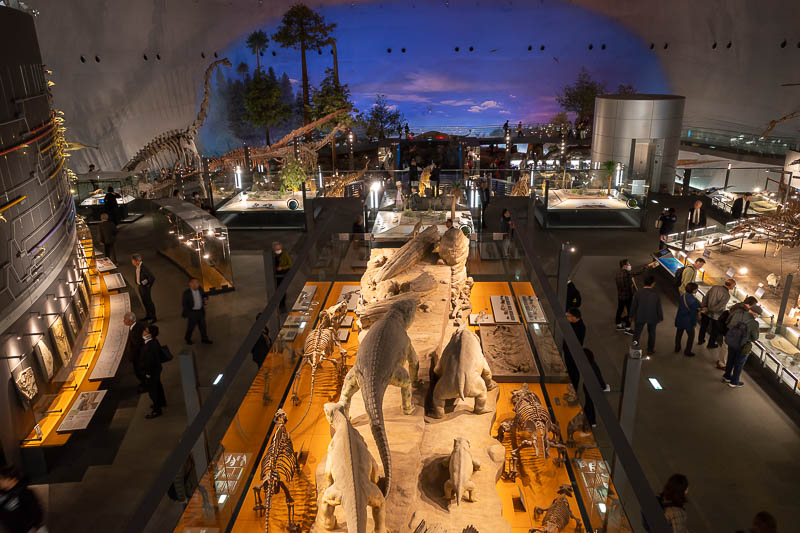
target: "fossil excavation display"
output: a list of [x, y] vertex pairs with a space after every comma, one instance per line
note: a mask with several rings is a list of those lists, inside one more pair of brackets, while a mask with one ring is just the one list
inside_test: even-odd
[[[345, 413], [349, 411], [350, 400], [357, 390], [361, 387], [365, 406], [369, 419], [372, 433], [377, 444], [383, 466], [385, 478], [384, 497], [390, 493], [392, 478], [391, 459], [383, 414], [383, 397], [389, 383], [402, 388], [402, 406], [404, 414], [411, 414], [415, 410], [412, 401], [412, 387], [417, 378], [419, 362], [406, 330], [410, 327], [415, 315], [416, 305], [412, 300], [403, 300], [393, 305], [391, 310], [380, 319], [368, 330], [359, 347], [355, 363], [345, 378], [339, 402], [343, 404]], [[402, 366], [408, 361], [408, 371]]]
[[370, 453], [362, 436], [353, 428], [340, 403], [329, 403], [324, 406], [325, 416], [334, 431], [328, 450], [325, 469], [325, 475], [328, 486], [324, 489], [320, 509], [325, 527], [330, 530], [336, 528], [335, 507], [339, 505], [344, 507], [348, 533], [366, 533], [367, 527], [366, 511], [368, 506], [372, 508], [375, 533], [385, 533], [385, 498], [378, 485], [379, 472], [377, 463]]
[[505, 374], [527, 374], [537, 372], [533, 356], [524, 326], [515, 324], [509, 325], [480, 325], [480, 335], [484, 354], [494, 375]]
[[463, 327], [454, 332], [437, 363], [434, 372], [438, 378], [434, 386], [433, 395], [434, 410], [431, 416], [435, 418], [441, 418], [444, 414], [444, 404], [447, 399], [458, 399], [463, 400], [469, 396], [475, 399], [474, 413], [481, 414], [486, 412], [487, 391], [497, 387], [492, 378], [491, 370], [482, 353], [479, 340], [476, 334], [470, 330]]
[[456, 506], [460, 505], [461, 500], [472, 502], [477, 502], [475, 491], [475, 485], [471, 479], [473, 472], [480, 469], [480, 463], [472, 458], [470, 451], [470, 442], [466, 438], [459, 437], [454, 439], [454, 443], [453, 450], [447, 462], [450, 477], [444, 484], [444, 499], [448, 501], [455, 497]]
[[294, 521], [294, 501], [286, 484], [292, 480], [298, 468], [297, 458], [295, 454], [290, 436], [286, 428], [287, 415], [282, 409], [278, 409], [274, 417], [275, 429], [270, 443], [262, 459], [260, 473], [261, 483], [253, 487], [254, 497], [254, 511], [264, 512], [266, 532], [269, 532], [269, 518], [272, 505], [272, 497], [279, 490], [283, 490], [287, 503], [289, 518], [289, 530], [298, 532], [299, 526]]

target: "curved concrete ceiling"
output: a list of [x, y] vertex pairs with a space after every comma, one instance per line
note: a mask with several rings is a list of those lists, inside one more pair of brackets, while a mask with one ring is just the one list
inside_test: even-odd
[[[54, 72], [56, 105], [67, 114], [70, 140], [101, 148], [74, 152], [71, 163], [76, 171], [84, 171], [88, 162], [96, 162], [104, 170], [118, 170], [135, 152], [156, 135], [170, 129], [187, 127], [197, 113], [204, 70], [213, 58], [254, 29], [275, 23], [292, 2], [285, 0], [140, 0], [128, 2], [89, 0], [43, 0], [33, 7], [41, 12], [36, 21], [44, 61]], [[547, 45], [553, 69], [570, 69], [573, 78], [580, 66], [593, 61], [584, 43], [598, 42], [592, 34], [607, 32], [611, 24], [623, 25], [658, 62], [673, 93], [686, 96], [685, 125], [759, 133], [769, 121], [800, 108], [800, 86], [781, 85], [800, 82], [800, 29], [800, 1], [784, 0], [754, 4], [747, 0], [708, 0], [704, 2], [685, 0], [577, 0], [567, 3], [550, 0], [496, 2], [497, 10], [541, 8], [543, 17], [565, 5], [598, 13], [597, 27], [574, 29], [566, 19], [547, 22], [563, 27], [563, 37]], [[482, 21], [475, 21], [475, 26], [459, 28], [465, 32], [492, 32], [521, 46], [537, 39], [533, 32], [486, 29]], [[426, 20], [424, 9], [444, 2], [379, 3], [379, 9], [419, 9], [419, 24], [443, 27], [442, 19]], [[350, 7], [357, 19], [359, 9], [376, 3], [317, 0], [310, 5]], [[774, 133], [799, 136], [800, 120], [781, 125]], [[629, 49], [608, 49], [609, 57], [625, 62], [629, 56]], [[450, 9], [468, 10], [474, 1], [449, 0]], [[385, 42], [367, 42], [363, 45], [386, 49]], [[477, 110], [490, 111], [491, 105], [478, 104]], [[495, 124], [508, 119], [498, 114]]]

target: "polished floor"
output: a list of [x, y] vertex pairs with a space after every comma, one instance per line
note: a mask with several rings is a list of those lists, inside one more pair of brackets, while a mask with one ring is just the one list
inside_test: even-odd
[[[657, 356], [643, 368], [633, 444], [650, 483], [657, 488], [673, 472], [684, 472], [690, 479], [689, 527], [692, 532], [726, 532], [747, 528], [754, 513], [765, 508], [777, 516], [783, 532], [794, 527], [800, 475], [800, 428], [748, 374], [745, 387], [734, 391], [721, 383], [711, 355], [699, 347], [693, 360], [672, 352], [674, 301], [661, 275], [665, 321], [658, 329]], [[46, 495], [51, 532], [62, 533], [85, 531], [87, 523], [108, 525], [103, 531], [116, 531], [130, 514], [185, 428], [186, 420], [177, 366], [168, 366], [163, 376], [169, 405], [161, 419], [144, 420], [150, 403], [146, 395], [137, 395], [131, 370], [124, 361], [116, 378], [108, 385], [110, 391], [90, 429], [75, 435], [46, 479], [33, 480]], [[616, 304], [614, 277], [620, 257], [629, 257], [634, 264], [647, 262], [657, 240], [652, 229], [645, 233], [633, 231], [537, 231], [533, 237], [544, 268], [553, 273], [559, 242], [568, 240], [578, 247], [571, 276], [583, 294], [583, 310], [588, 328], [586, 345], [594, 350], [611, 389], [610, 401], [618, 395], [624, 355], [631, 338], [614, 331], [613, 317]], [[231, 346], [236, 345], [266, 302], [261, 249], [275, 237], [265, 232], [234, 233], [234, 277], [238, 290], [212, 297], [208, 313], [209, 333], [215, 345], [194, 344], [200, 383], [210, 384], [232, 355]], [[186, 284], [186, 275], [150, 248], [150, 220], [146, 217], [120, 232], [119, 258], [141, 250], [158, 279], [154, 292], [162, 340], [176, 349], [183, 345], [184, 320], [180, 318], [180, 295]], [[150, 531], [169, 531], [165, 524], [177, 522], [173, 507], [164, 506], [151, 524]], [[664, 389], [656, 392], [648, 385], [647, 377], [657, 377]], [[131, 284], [133, 268], [123, 262], [122, 273]], [[138, 297], [131, 298], [136, 314], [143, 315]], [[299, 233], [285, 235], [289, 249]], [[495, 218], [496, 205], [489, 210], [490, 220]]]

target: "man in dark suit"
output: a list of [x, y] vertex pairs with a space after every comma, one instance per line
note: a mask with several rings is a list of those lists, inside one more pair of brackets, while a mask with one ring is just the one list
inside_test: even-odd
[[706, 218], [706, 214], [701, 200], [697, 200], [694, 204], [693, 208], [689, 210], [688, 223], [688, 229], [691, 230], [702, 228], [707, 225]]
[[645, 326], [647, 326], [648, 334], [648, 338], [647, 355], [651, 357], [654, 353], [657, 326], [663, 319], [663, 313], [659, 294], [654, 290], [655, 278], [653, 275], [648, 275], [643, 279], [644, 287], [640, 290], [635, 292], [630, 309], [630, 318], [632, 318], [635, 324], [633, 336], [633, 341], [638, 344]]
[[135, 280], [138, 287], [140, 297], [146, 312], [146, 315], [143, 321], [153, 323], [157, 322], [156, 310], [151, 297], [151, 293], [152, 287], [156, 279], [150, 270], [143, 264], [142, 255], [138, 254], [133, 254], [131, 262], [135, 269]]
[[120, 196], [119, 194], [115, 193], [113, 187], [109, 186], [106, 193], [104, 197], [104, 209], [109, 215], [111, 219], [115, 224], [119, 224], [118, 215], [118, 204], [117, 200]]
[[100, 240], [104, 246], [104, 254], [116, 264], [117, 262], [117, 258], [114, 245], [115, 243], [117, 232], [117, 228], [114, 222], [109, 219], [109, 213], [101, 213], [101, 222], [99, 230]]
[[143, 329], [142, 337], [141, 362], [146, 381], [147, 390], [152, 402], [151, 407], [151, 412], [144, 417], [147, 419], [152, 419], [163, 415], [162, 410], [166, 405], [165, 393], [160, 378], [162, 370], [162, 365], [161, 361], [162, 351], [160, 343], [156, 338], [159, 332], [158, 327], [151, 324]]
[[207, 335], [205, 315], [205, 305], [207, 302], [207, 294], [200, 287], [199, 279], [193, 278], [189, 282], [189, 286], [184, 292], [182, 296], [182, 316], [187, 319], [187, 327], [185, 335], [185, 343], [191, 345], [193, 343], [191, 339], [195, 326], [199, 327], [202, 343], [207, 344], [211, 344], [212, 342]]
[[131, 363], [134, 369], [134, 372], [139, 382], [137, 390], [140, 393], [147, 391], [145, 375], [141, 363], [141, 352], [143, 341], [142, 334], [145, 326], [142, 322], [138, 322], [134, 313], [128, 312], [123, 316], [123, 321], [128, 330], [128, 335], [126, 345], [124, 351], [124, 355]]
[[750, 205], [750, 201], [752, 194], [748, 192], [743, 195], [743, 197], [740, 197], [735, 200], [732, 207], [732, 215], [734, 219], [738, 219], [746, 216]]

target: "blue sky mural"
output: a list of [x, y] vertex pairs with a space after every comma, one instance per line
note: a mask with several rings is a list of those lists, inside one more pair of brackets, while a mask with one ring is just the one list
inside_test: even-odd
[[[373, 104], [377, 93], [385, 94], [391, 104], [397, 106], [412, 125], [433, 128], [438, 125], [463, 125], [476, 126], [501, 124], [506, 120], [529, 123], [546, 122], [560, 109], [554, 97], [560, 88], [574, 80], [581, 67], [587, 67], [595, 80], [604, 80], [612, 90], [620, 83], [632, 83], [639, 93], [670, 92], [669, 84], [656, 55], [631, 30], [612, 19], [582, 7], [553, 0], [536, 0], [527, 2], [454, 0], [437, 2], [399, 2], [349, 3], [318, 9], [328, 22], [335, 22], [341, 82], [349, 85], [356, 108], [363, 111]], [[300, 53], [271, 43], [261, 61], [279, 74], [286, 72], [292, 80], [300, 80]], [[246, 34], [233, 37], [230, 46], [221, 52], [236, 66], [241, 60], [255, 68], [255, 57], [245, 48]], [[320, 56], [315, 52], [308, 54], [310, 83], [317, 84], [333, 61], [328, 48]], [[276, 18], [253, 27], [272, 34], [280, 23]], [[234, 76], [236, 71], [227, 71], [226, 76]]]

